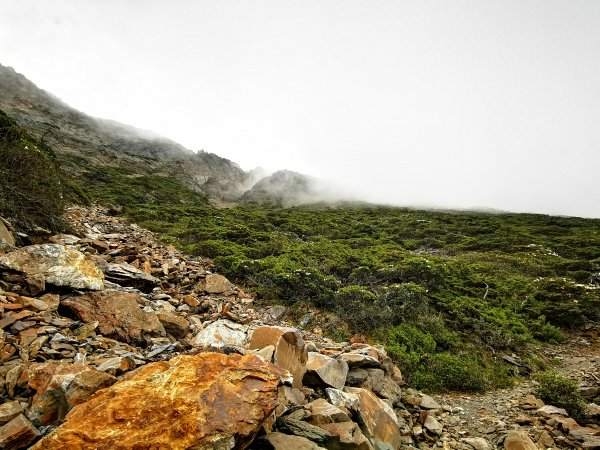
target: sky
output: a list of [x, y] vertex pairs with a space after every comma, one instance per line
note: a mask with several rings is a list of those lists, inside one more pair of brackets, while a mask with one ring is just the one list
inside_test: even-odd
[[403, 205], [463, 208], [480, 207], [600, 218], [600, 1], [596, 0], [252, 0], [34, 0], [0, 0], [0, 63], [8, 65], [79, 110], [157, 132], [195, 150], [204, 149], [237, 162], [246, 170], [259, 166], [272, 170], [285, 168], [327, 179], [366, 200]]

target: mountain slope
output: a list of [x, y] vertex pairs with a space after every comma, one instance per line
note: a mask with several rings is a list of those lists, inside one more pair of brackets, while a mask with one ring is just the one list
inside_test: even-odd
[[49, 145], [54, 149], [63, 168], [77, 176], [85, 176], [89, 167], [103, 166], [124, 168], [138, 174], [151, 174], [175, 177], [190, 189], [201, 191], [207, 181], [218, 182], [221, 187], [220, 191], [210, 190], [211, 197], [215, 202], [238, 197], [248, 187], [245, 172], [236, 164], [217, 155], [201, 151], [195, 153], [168, 139], [113, 121], [93, 118], [69, 106], [53, 95], [39, 88], [25, 77], [11, 68], [0, 65], [0, 108], [39, 141]]

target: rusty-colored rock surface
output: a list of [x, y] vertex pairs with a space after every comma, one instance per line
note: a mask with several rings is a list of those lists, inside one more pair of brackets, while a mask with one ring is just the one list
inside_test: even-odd
[[60, 286], [82, 289], [99, 290], [104, 289], [104, 275], [93, 262], [86, 258], [84, 254], [76, 250], [70, 249], [65, 246], [56, 244], [44, 244], [24, 247], [0, 257], [0, 267], [24, 273], [30, 276], [39, 274], [44, 277], [45, 283]]
[[72, 407], [85, 401], [98, 390], [109, 386], [115, 382], [116, 378], [92, 367], [81, 364], [72, 364], [54, 361], [38, 364], [34, 364], [27, 369], [28, 385], [36, 391], [30, 410], [30, 417], [33, 421], [42, 425], [50, 425], [62, 420], [67, 413]]
[[61, 301], [61, 311], [74, 316], [87, 323], [99, 321], [98, 329], [102, 334], [127, 343], [144, 346], [148, 344], [150, 337], [165, 336], [165, 329], [155, 314], [144, 312], [138, 302], [140, 295], [113, 290], [107, 290], [99, 292], [94, 292], [75, 297], [68, 298]]
[[284, 371], [254, 355], [202, 353], [194, 356], [185, 355], [176, 357], [170, 361], [149, 364], [125, 376], [123, 380], [97, 393], [87, 402], [77, 406], [70, 412], [64, 424], [33, 446], [32, 450], [55, 450], [69, 448], [94, 448], [99, 450], [150, 449], [241, 449], [247, 446], [277, 405], [277, 389]]

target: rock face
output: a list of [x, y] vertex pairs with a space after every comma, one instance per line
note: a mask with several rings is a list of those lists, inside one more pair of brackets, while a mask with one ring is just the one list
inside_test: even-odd
[[89, 401], [74, 408], [63, 425], [31, 448], [37, 450], [49, 450], [69, 448], [126, 449], [137, 448], [201, 449], [216, 448], [243, 448], [252, 440], [264, 421], [277, 406], [277, 389], [284, 371], [252, 355], [245, 356], [206, 353], [193, 356], [179, 356], [170, 361], [149, 364], [128, 375], [121, 381], [93, 396]]
[[98, 330], [105, 335], [128, 343], [146, 346], [152, 336], [165, 336], [165, 330], [156, 315], [144, 312], [138, 304], [139, 295], [115, 290], [105, 290], [105, 291], [89, 293], [76, 297], [72, 297], [61, 301], [61, 310], [87, 323], [98, 322]]
[[38, 274], [44, 277], [45, 283], [54, 285], [80, 289], [99, 290], [104, 289], [104, 276], [94, 263], [87, 259], [83, 253], [57, 244], [42, 244], [25, 247], [0, 257], [0, 267], [24, 273], [29, 276]]

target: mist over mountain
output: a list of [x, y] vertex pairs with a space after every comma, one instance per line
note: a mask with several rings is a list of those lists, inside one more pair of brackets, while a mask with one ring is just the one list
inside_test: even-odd
[[17, 123], [42, 142], [49, 144], [56, 152], [62, 166], [72, 174], [84, 174], [92, 167], [105, 166], [130, 170], [135, 174], [151, 174], [173, 177], [181, 181], [189, 188], [204, 193], [214, 205], [227, 205], [237, 202], [271, 202], [287, 206], [345, 198], [322, 180], [285, 170], [271, 174], [264, 169], [259, 168], [246, 172], [236, 163], [205, 150], [192, 151], [173, 141], [155, 133], [111, 120], [91, 117], [71, 107], [55, 96], [39, 88], [32, 82], [12, 68], [0, 65], [0, 109], [15, 119]]

